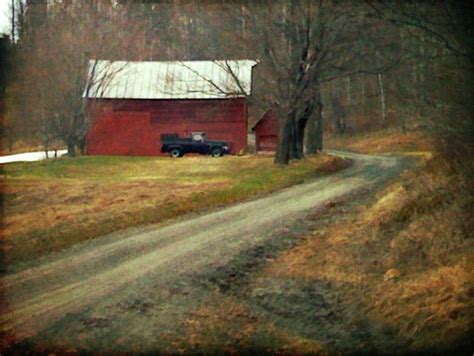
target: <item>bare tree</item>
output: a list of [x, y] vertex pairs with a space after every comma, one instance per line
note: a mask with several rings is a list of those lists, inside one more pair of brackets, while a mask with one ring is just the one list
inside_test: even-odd
[[[74, 156], [76, 147], [84, 150], [84, 138], [90, 124], [91, 117], [87, 115], [86, 102], [83, 98], [84, 89], [97, 84], [88, 81], [88, 66], [90, 58], [115, 59], [133, 52], [139, 57], [138, 38], [144, 34], [142, 24], [128, 21], [123, 14], [124, 8], [114, 7], [112, 3], [101, 2], [101, 6], [94, 2], [86, 3], [77, 3], [62, 2], [49, 7], [46, 18], [38, 17], [37, 5], [31, 3], [26, 14], [26, 29], [21, 40], [21, 58], [23, 65], [18, 67], [19, 75], [16, 94], [17, 111], [24, 111], [22, 117], [27, 117], [31, 125], [42, 138], [46, 148], [51, 139], [61, 139], [67, 146], [69, 156]], [[105, 84], [107, 77], [103, 75], [99, 77]], [[27, 91], [29, 96], [23, 96]]]
[[316, 153], [316, 147], [322, 149], [322, 116], [321, 85], [326, 82], [357, 73], [378, 73], [393, 65], [394, 59], [386, 60], [374, 65], [374, 60], [379, 40], [375, 35], [377, 22], [368, 17], [369, 8], [363, 4], [351, 3], [342, 4], [323, 1], [280, 1], [276, 2], [261, 2], [257, 5], [250, 3], [246, 5], [246, 14], [253, 27], [253, 35], [249, 40], [249, 44], [262, 49], [257, 52], [262, 60], [259, 79], [264, 82], [265, 91], [264, 95], [268, 105], [280, 116], [280, 129], [275, 162], [285, 164], [292, 158], [303, 158], [303, 153], [306, 124], [312, 121], [307, 145], [309, 153]]

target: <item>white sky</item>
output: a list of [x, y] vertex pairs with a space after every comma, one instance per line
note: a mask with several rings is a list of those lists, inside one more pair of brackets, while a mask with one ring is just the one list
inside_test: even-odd
[[9, 33], [10, 31], [9, 18], [9, 12], [11, 1], [12, 0], [0, 0], [0, 34], [3, 33]]

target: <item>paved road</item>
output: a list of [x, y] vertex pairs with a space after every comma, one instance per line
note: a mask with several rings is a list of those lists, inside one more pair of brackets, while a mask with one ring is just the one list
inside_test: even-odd
[[[29, 152], [4, 156], [0, 156], [0, 164], [10, 163], [17, 162], [24, 162], [37, 161], [46, 159], [46, 155], [44, 151], [39, 151], [35, 152]], [[56, 151], [48, 151], [49, 158], [53, 158], [56, 154], [58, 158], [67, 154], [67, 150], [58, 150]]]
[[275, 231], [302, 217], [307, 210], [360, 188], [373, 186], [400, 172], [402, 166], [398, 158], [342, 153], [336, 153], [352, 159], [355, 163], [346, 170], [296, 186], [260, 199], [240, 204], [200, 216], [189, 216], [166, 226], [154, 226], [117, 233], [78, 245], [65, 252], [43, 259], [38, 264], [0, 278], [0, 288], [8, 305], [0, 320], [2, 331], [14, 333], [19, 339], [40, 333], [47, 333], [50, 327], [72, 313], [78, 313], [91, 306], [112, 298], [118, 302], [127, 295], [140, 295], [149, 286], [165, 286], [177, 279], [185, 273], [197, 273], [225, 263], [255, 244], [264, 242]]

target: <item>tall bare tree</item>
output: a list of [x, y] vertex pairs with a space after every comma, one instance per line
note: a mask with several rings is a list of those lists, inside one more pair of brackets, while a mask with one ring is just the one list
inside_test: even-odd
[[[90, 123], [83, 97], [84, 88], [93, 83], [88, 82], [88, 69], [89, 59], [119, 59], [133, 53], [137, 59], [145, 55], [139, 41], [145, 31], [142, 23], [130, 21], [125, 17], [126, 9], [114, 6], [112, 2], [101, 1], [99, 6], [99, 2], [75, 3], [65, 2], [53, 4], [47, 8], [47, 17], [42, 3], [31, 3], [26, 14], [26, 29], [20, 41], [21, 47], [20, 53], [22, 64], [18, 69], [19, 79], [16, 84], [16, 101], [17, 112], [24, 112], [20, 117], [26, 118], [42, 139], [46, 147], [51, 139], [61, 139], [67, 146], [69, 156], [75, 156], [75, 147], [84, 148], [84, 138]], [[37, 16], [42, 13], [45, 17]], [[28, 96], [23, 95], [28, 92]]]
[[311, 133], [307, 135], [309, 142], [309, 153], [315, 153], [317, 148], [322, 148], [322, 117], [321, 84], [326, 82], [357, 73], [369, 72], [374, 74], [384, 70], [393, 63], [393, 59], [381, 61], [376, 65], [374, 60], [379, 40], [375, 35], [377, 22], [368, 17], [370, 9], [365, 4], [322, 1], [303, 1], [286, 1], [250, 3], [246, 4], [246, 15], [253, 26], [249, 40], [261, 59], [260, 78], [265, 84], [265, 97], [267, 104], [280, 116], [280, 129], [275, 162], [285, 164], [292, 158], [302, 158], [303, 154], [305, 131], [308, 121], [313, 121]]

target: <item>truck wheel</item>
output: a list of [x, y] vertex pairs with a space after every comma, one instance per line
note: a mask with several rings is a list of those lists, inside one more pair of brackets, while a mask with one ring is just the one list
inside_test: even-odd
[[211, 156], [214, 157], [221, 157], [223, 154], [221, 149], [219, 148], [213, 148], [211, 152]]
[[174, 158], [182, 157], [181, 150], [179, 148], [175, 148], [170, 151], [170, 156]]

